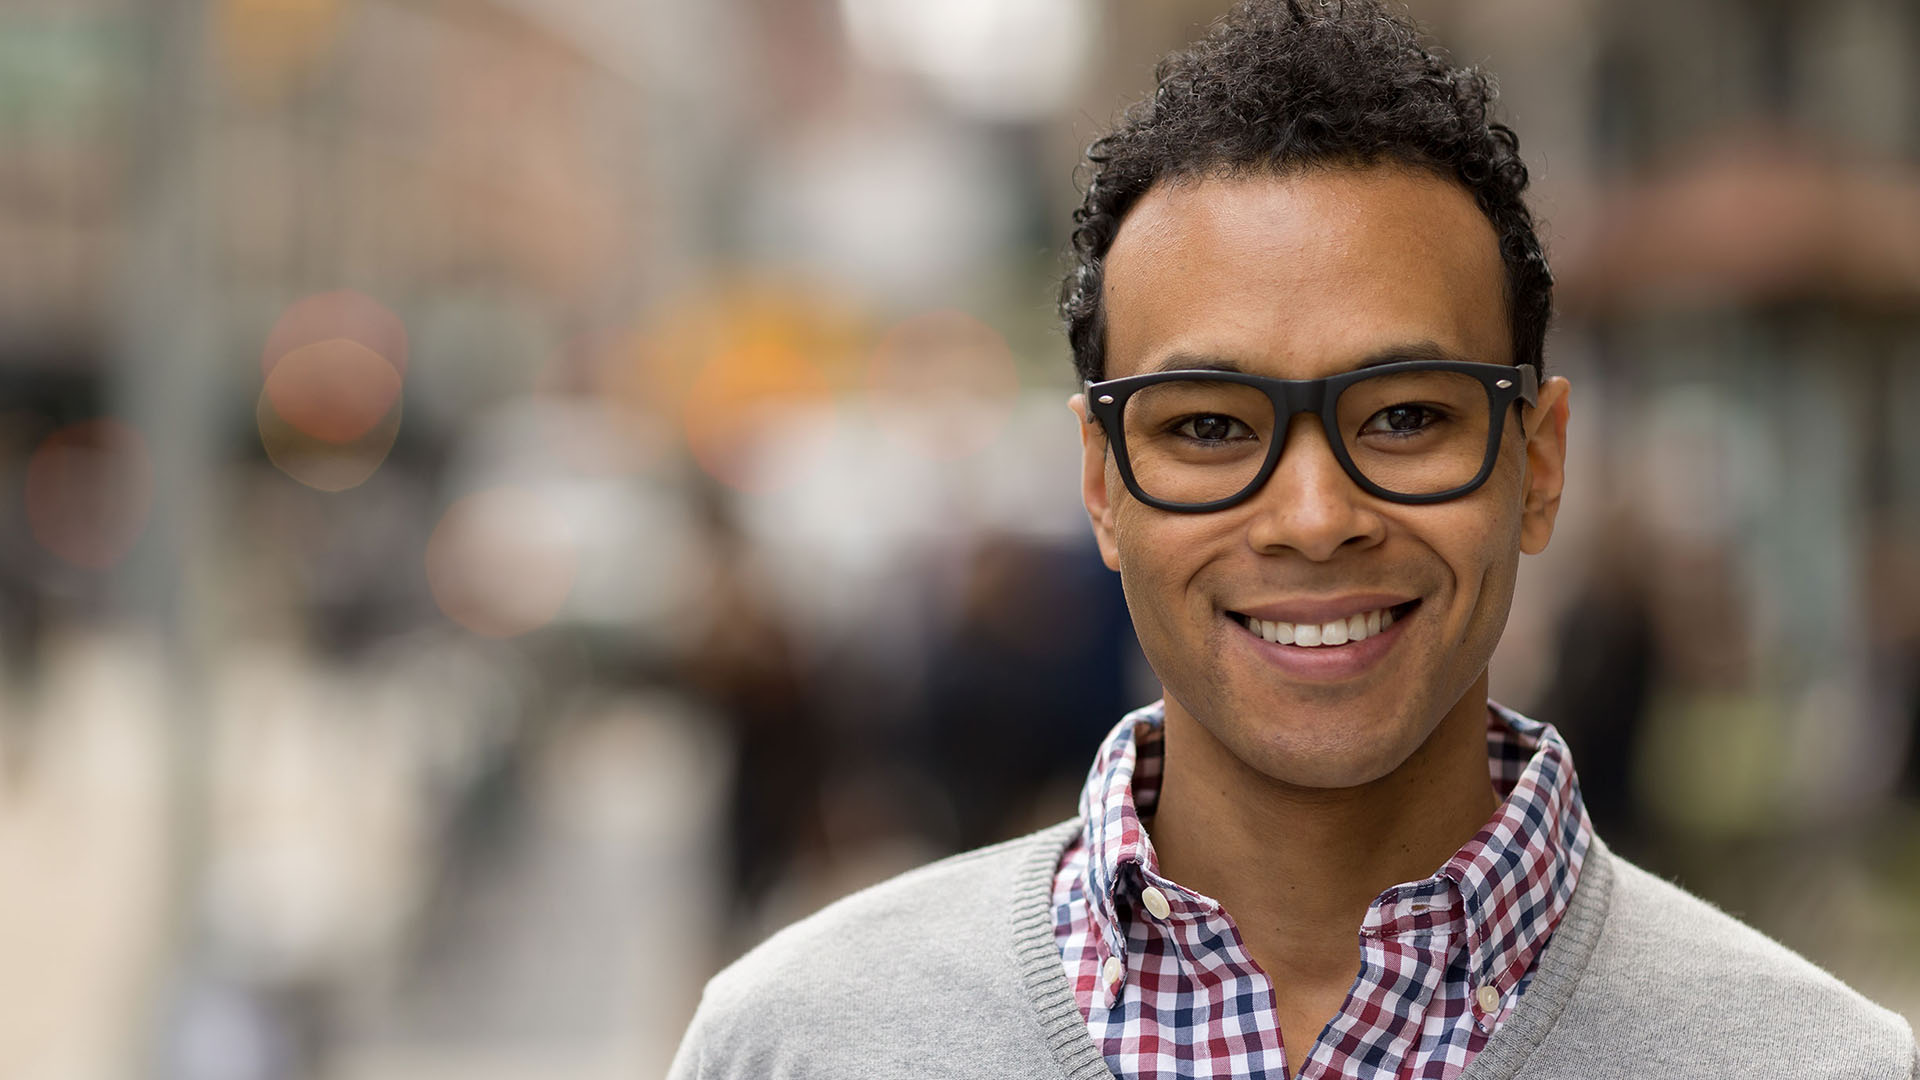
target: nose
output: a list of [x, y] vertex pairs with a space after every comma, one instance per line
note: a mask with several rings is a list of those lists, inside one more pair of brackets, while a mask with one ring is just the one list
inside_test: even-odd
[[1342, 548], [1371, 546], [1384, 538], [1385, 521], [1370, 504], [1371, 500], [1346, 473], [1335, 456], [1319, 417], [1301, 412], [1290, 419], [1279, 460], [1265, 485], [1246, 502], [1252, 513], [1248, 523], [1248, 543], [1262, 554], [1277, 554], [1290, 549], [1315, 562], [1328, 561]]

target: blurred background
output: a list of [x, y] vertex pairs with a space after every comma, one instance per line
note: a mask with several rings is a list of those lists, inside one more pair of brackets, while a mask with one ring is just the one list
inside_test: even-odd
[[[1101, 733], [1156, 692], [1078, 505], [1071, 366], [1051, 308], [1081, 148], [1150, 84], [1153, 59], [1202, 32], [1221, 0], [13, 0], [0, 11], [0, 948], [0, 1075], [27, 1080], [592, 1080], [660, 1075], [707, 975], [782, 923], [897, 869], [1065, 817]], [[1412, 9], [1460, 59], [1492, 68], [1522, 139], [1562, 289], [1548, 366], [1576, 383], [1571, 479], [1553, 548], [1528, 562], [1494, 676], [1496, 695], [1568, 734], [1599, 829], [1617, 848], [1719, 902], [1920, 1021], [1920, 10], [1905, 0], [1417, 0]]]

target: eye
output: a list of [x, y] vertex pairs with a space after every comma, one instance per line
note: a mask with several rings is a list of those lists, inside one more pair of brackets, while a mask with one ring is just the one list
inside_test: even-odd
[[1374, 413], [1361, 428], [1360, 434], [1412, 435], [1417, 434], [1445, 420], [1445, 414], [1436, 408], [1422, 404], [1409, 402], [1389, 406]]
[[1222, 442], [1253, 437], [1252, 428], [1229, 415], [1208, 413], [1191, 415], [1175, 422], [1169, 429], [1175, 434], [1199, 442]]

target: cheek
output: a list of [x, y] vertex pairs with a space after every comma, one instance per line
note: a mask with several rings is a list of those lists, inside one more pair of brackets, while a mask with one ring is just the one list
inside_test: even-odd
[[1177, 514], [1158, 511], [1127, 498], [1114, 507], [1113, 526], [1124, 577], [1130, 574], [1144, 582], [1155, 581], [1169, 588], [1183, 588], [1217, 558], [1224, 538], [1222, 515]]
[[1137, 633], [1141, 638], [1168, 641], [1190, 638], [1196, 625], [1204, 624], [1214, 594], [1206, 587], [1211, 575], [1224, 563], [1222, 522], [1211, 520], [1219, 515], [1186, 515], [1163, 513], [1129, 500], [1114, 508], [1113, 529], [1122, 586]]
[[1460, 514], [1442, 531], [1431, 534], [1451, 576], [1456, 608], [1453, 621], [1462, 639], [1485, 638], [1489, 633], [1497, 637], [1512, 596], [1518, 566], [1520, 515], [1509, 492], [1502, 491], [1495, 498], [1466, 500], [1477, 505], [1460, 507], [1474, 512]]
[[1137, 624], [1144, 616], [1149, 619], [1171, 601], [1161, 594], [1175, 572], [1166, 556], [1168, 549], [1150, 522], [1141, 521], [1136, 507], [1129, 505], [1116, 508], [1113, 520], [1113, 531], [1123, 589]]

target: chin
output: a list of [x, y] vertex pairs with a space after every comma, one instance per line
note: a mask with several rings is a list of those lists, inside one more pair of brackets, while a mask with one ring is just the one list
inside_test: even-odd
[[1241, 731], [1221, 740], [1250, 768], [1278, 782], [1297, 787], [1329, 790], [1358, 787], [1378, 781], [1403, 765], [1424, 742], [1420, 732], [1360, 728], [1351, 724], [1352, 711], [1343, 710], [1344, 716], [1326, 718], [1325, 726], [1311, 723], [1278, 730]]
[[1267, 754], [1268, 761], [1250, 764], [1268, 778], [1293, 787], [1326, 790], [1358, 788], [1375, 782], [1391, 774], [1406, 758], [1384, 758], [1376, 753], [1348, 754], [1283, 754]]

